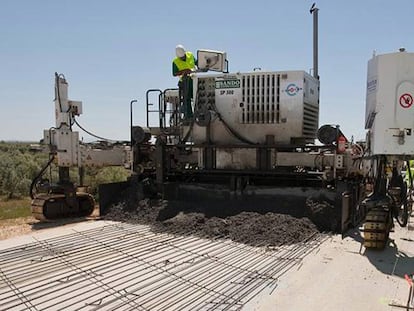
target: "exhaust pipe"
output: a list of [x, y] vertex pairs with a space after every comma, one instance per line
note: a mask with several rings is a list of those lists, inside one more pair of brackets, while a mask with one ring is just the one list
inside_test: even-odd
[[318, 13], [319, 9], [316, 7], [316, 3], [313, 3], [313, 4], [310, 9], [310, 12], [313, 16], [313, 76], [317, 79], [319, 80], [318, 69]]

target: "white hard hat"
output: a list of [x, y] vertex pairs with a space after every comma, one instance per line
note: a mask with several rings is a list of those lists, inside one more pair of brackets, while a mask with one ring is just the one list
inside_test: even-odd
[[180, 44], [176, 46], [176, 56], [180, 58], [184, 57], [185, 55], [185, 49], [183, 45]]

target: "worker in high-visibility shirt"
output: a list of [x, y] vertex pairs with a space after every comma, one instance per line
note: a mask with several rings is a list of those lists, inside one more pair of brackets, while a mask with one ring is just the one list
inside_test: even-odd
[[189, 75], [196, 70], [197, 66], [197, 61], [194, 56], [190, 51], [186, 51], [183, 45], [176, 45], [176, 56], [172, 63], [172, 72], [173, 76], [180, 76], [180, 79], [178, 83], [180, 96], [180, 101], [182, 98], [182, 104], [183, 106], [182, 111], [184, 114], [184, 118], [188, 119], [193, 117], [193, 113], [191, 105], [191, 101], [193, 94], [193, 81]]

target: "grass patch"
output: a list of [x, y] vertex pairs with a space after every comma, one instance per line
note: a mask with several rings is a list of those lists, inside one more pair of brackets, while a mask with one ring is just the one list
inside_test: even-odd
[[27, 217], [31, 215], [31, 208], [30, 210], [31, 199], [27, 197], [28, 198], [16, 199], [12, 199], [8, 200], [4, 198], [0, 197], [0, 220], [7, 219], [12, 219], [22, 217]]

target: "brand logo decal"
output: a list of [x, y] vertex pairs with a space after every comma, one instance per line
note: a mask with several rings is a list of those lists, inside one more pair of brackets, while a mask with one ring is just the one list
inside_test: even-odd
[[290, 96], [294, 96], [298, 94], [301, 89], [302, 91], [302, 88], [298, 87], [296, 84], [292, 83], [288, 85], [284, 91]]
[[239, 79], [231, 79], [227, 80], [219, 80], [215, 82], [215, 88], [218, 89], [236, 88], [240, 88], [240, 84], [241, 84]]

